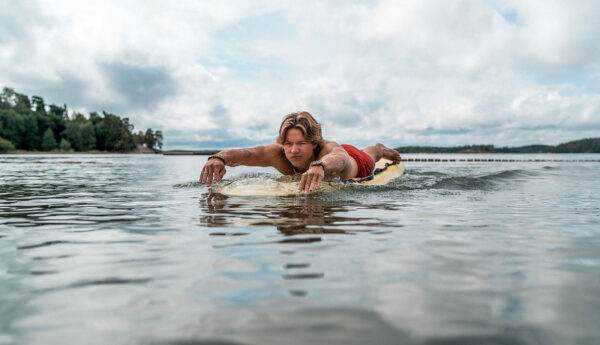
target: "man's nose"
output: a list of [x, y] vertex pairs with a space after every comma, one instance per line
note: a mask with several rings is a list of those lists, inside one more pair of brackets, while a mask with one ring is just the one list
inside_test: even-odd
[[293, 152], [297, 152], [299, 151], [299, 147], [296, 145], [292, 145], [291, 151]]

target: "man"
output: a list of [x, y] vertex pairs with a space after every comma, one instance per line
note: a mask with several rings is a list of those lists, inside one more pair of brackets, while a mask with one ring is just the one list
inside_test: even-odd
[[365, 177], [372, 173], [375, 163], [382, 157], [395, 162], [400, 162], [401, 158], [398, 152], [379, 143], [361, 151], [350, 145], [339, 145], [335, 142], [324, 140], [321, 134], [321, 125], [307, 112], [298, 112], [287, 115], [280, 126], [279, 135], [275, 143], [251, 148], [224, 150], [210, 157], [202, 170], [200, 177], [200, 182], [209, 186], [221, 180], [226, 172], [225, 166], [272, 166], [285, 175], [302, 174], [298, 190], [307, 193], [318, 190], [324, 177], [333, 178], [338, 177], [342, 180]]

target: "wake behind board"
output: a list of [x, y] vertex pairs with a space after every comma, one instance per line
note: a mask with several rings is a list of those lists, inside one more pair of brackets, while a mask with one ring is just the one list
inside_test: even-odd
[[[298, 194], [298, 179], [293, 176], [285, 176], [277, 180], [264, 178], [251, 178], [234, 181], [222, 181], [211, 187], [213, 192], [230, 196], [290, 196]], [[319, 193], [324, 193], [343, 188], [349, 185], [386, 185], [394, 179], [402, 177], [404, 170], [404, 164], [401, 162], [394, 165], [390, 160], [382, 159], [376, 163], [373, 174], [364, 178], [351, 180], [343, 182], [322, 182]]]

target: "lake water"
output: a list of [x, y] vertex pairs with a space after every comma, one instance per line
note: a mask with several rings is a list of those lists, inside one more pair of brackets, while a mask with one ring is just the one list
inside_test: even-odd
[[[206, 156], [117, 155], [0, 155], [0, 344], [600, 344], [600, 155], [405, 155], [410, 157], [547, 160], [535, 162], [406, 162], [406, 176], [385, 187], [351, 187], [326, 194], [263, 198], [212, 196], [207, 188], [196, 182]], [[272, 168], [229, 167], [228, 179], [279, 176]]]

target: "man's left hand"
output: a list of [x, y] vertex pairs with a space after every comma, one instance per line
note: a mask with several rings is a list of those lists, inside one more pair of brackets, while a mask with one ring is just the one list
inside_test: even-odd
[[319, 165], [315, 165], [310, 167], [307, 171], [302, 174], [301, 180], [298, 189], [299, 192], [309, 193], [318, 190], [324, 177], [324, 172], [323, 167]]

